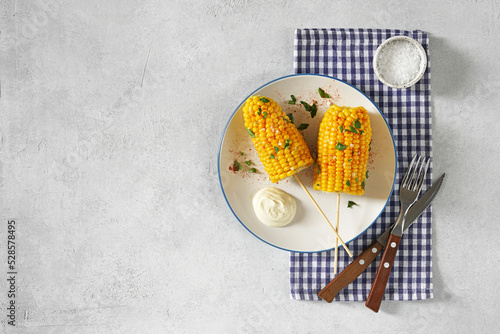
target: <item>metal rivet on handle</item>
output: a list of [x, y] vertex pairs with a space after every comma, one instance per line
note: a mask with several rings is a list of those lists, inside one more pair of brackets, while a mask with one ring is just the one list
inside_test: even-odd
[[376, 247], [375, 247], [373, 248], [372, 249], [372, 253], [377, 253], [377, 251], [378, 251]]
[[384, 263], [384, 268], [389, 268], [390, 264], [387, 262]]
[[362, 259], [360, 259], [359, 263], [360, 265], [364, 265], [365, 261]]
[[396, 243], [395, 242], [391, 242], [390, 246], [393, 248], [397, 247], [396, 246]]

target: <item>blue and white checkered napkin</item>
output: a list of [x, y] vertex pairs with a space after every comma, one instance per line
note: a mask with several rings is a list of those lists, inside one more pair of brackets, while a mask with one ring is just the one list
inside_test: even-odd
[[[356, 257], [396, 220], [399, 210], [399, 187], [400, 179], [414, 154], [422, 154], [432, 157], [431, 126], [430, 62], [422, 79], [410, 89], [393, 89], [384, 85], [377, 79], [372, 66], [373, 55], [379, 45], [387, 38], [398, 35], [405, 35], [413, 38], [422, 44], [429, 58], [428, 35], [421, 31], [383, 30], [372, 29], [297, 29], [295, 34], [294, 65], [296, 73], [316, 73], [334, 77], [353, 85], [365, 93], [380, 109], [385, 116], [392, 130], [396, 145], [399, 163], [394, 193], [382, 215], [364, 234], [347, 245]], [[431, 208], [429, 207], [406, 233], [403, 237], [385, 293], [385, 300], [419, 300], [433, 297], [431, 250]], [[320, 253], [291, 253], [290, 266], [291, 297], [295, 299], [308, 300], [319, 300], [317, 293], [333, 279], [334, 250]], [[381, 254], [363, 274], [334, 298], [339, 301], [357, 301], [366, 300], [381, 257]], [[340, 248], [339, 255], [339, 273], [353, 260]], [[428, 173], [424, 190], [432, 184], [432, 173]]]

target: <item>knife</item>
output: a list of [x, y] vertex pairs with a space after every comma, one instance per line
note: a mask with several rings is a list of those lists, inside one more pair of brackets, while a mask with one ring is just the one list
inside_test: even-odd
[[[374, 243], [367, 248], [328, 284], [318, 293], [318, 296], [329, 303], [333, 301], [334, 297], [344, 288], [352, 282], [365, 271], [368, 266], [374, 261], [377, 256], [387, 244], [390, 234], [394, 224], [392, 224], [385, 232], [378, 237]], [[430, 204], [438, 192], [445, 176], [444, 172], [433, 184], [417, 201], [408, 211], [404, 227], [404, 231], [411, 226], [414, 222]]]

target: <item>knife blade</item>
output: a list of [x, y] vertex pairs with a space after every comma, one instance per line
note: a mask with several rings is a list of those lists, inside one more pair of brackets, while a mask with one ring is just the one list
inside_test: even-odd
[[[353, 281], [365, 271], [367, 267], [371, 264], [387, 244], [394, 223], [388, 229], [377, 238], [373, 244], [368, 247], [341, 272], [317, 294], [322, 299], [330, 303], [339, 292]], [[438, 192], [445, 176], [444, 172], [433, 184], [417, 201], [408, 211], [404, 227], [405, 230], [409, 228], [414, 222], [430, 204]]]

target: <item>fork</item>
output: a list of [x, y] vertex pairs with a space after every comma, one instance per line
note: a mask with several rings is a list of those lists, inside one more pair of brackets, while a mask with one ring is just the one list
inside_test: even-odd
[[376, 312], [378, 312], [393, 265], [396, 254], [403, 234], [406, 217], [408, 210], [416, 201], [418, 197], [430, 163], [430, 158], [426, 160], [424, 157], [415, 155], [412, 160], [400, 184], [400, 202], [401, 210], [398, 218], [391, 232], [387, 245], [380, 263], [369, 294], [365, 306]]

